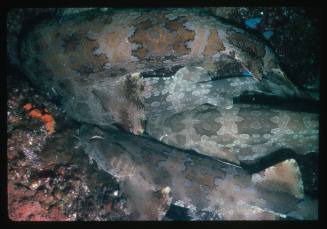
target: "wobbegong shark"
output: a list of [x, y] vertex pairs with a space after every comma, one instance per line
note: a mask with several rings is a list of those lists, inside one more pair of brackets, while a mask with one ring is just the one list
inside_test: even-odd
[[[31, 28], [20, 46], [20, 60], [23, 70], [34, 85], [53, 99], [57, 99], [67, 115], [78, 121], [102, 127], [83, 126], [80, 132], [81, 143], [85, 151], [98, 166], [118, 180], [125, 195], [132, 219], [162, 219], [171, 205], [187, 207], [192, 218], [201, 220], [203, 215], [210, 215], [209, 219], [278, 219], [290, 216], [301, 219], [316, 218], [317, 204], [304, 195], [301, 176], [295, 159], [288, 159], [254, 174], [250, 174], [239, 165], [243, 163], [255, 163], [281, 149], [290, 149], [300, 155], [318, 151], [319, 123], [319, 114], [311, 112], [274, 108], [267, 104], [235, 104], [234, 99], [243, 95], [268, 96], [273, 99], [307, 98], [306, 94], [296, 87], [283, 72], [271, 48], [250, 32], [204, 13], [197, 9], [123, 9], [104, 12], [97, 10], [46, 20]], [[125, 131], [116, 130], [115, 125]]]
[[148, 137], [137, 136], [112, 128], [104, 130], [94, 126], [86, 125], [80, 128], [79, 135], [82, 147], [89, 156], [90, 160], [96, 162], [98, 167], [116, 178], [127, 201], [127, 209], [132, 220], [161, 220], [172, 205], [180, 206], [188, 209], [188, 216], [195, 220], [276, 220], [286, 218], [290, 216], [294, 219], [315, 219], [317, 215], [317, 202], [305, 196], [303, 192], [303, 186], [300, 169], [294, 159], [285, 160], [260, 172], [251, 174], [241, 168], [228, 165], [199, 154], [188, 152], [160, 143]]
[[[20, 46], [20, 60], [22, 68], [30, 80], [46, 94], [60, 101], [62, 107], [70, 117], [76, 120], [105, 127], [116, 123], [126, 130], [135, 134], [143, 134], [145, 121], [156, 113], [146, 112], [150, 105], [159, 107], [166, 112], [179, 112], [186, 108], [192, 108], [199, 104], [208, 103], [229, 108], [232, 104], [232, 99], [246, 92], [261, 93], [285, 98], [292, 97], [303, 97], [307, 96], [287, 79], [270, 47], [257, 37], [248, 31], [229, 24], [215, 17], [205, 14], [199, 9], [114, 9], [104, 12], [96, 10], [44, 20], [30, 29]], [[156, 100], [150, 103], [149, 96], [165, 97], [166, 105]], [[168, 79], [172, 88], [162, 88], [161, 80]], [[179, 77], [189, 70], [188, 78]]]
[[208, 80], [208, 74], [203, 68], [182, 68], [173, 76], [169, 78], [153, 77], [149, 84], [152, 89], [145, 97], [146, 127], [146, 133], [160, 141], [184, 149], [191, 149], [211, 157], [225, 160], [238, 164], [242, 162], [255, 162], [268, 155], [282, 149], [288, 149], [299, 155], [318, 152], [319, 140], [319, 114], [313, 112], [295, 111], [259, 104], [241, 104], [233, 103], [233, 99], [251, 87], [255, 87], [255, 81], [236, 77], [212, 81]]

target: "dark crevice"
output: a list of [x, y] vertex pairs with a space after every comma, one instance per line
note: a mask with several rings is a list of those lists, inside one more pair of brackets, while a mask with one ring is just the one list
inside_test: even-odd
[[272, 108], [284, 110], [304, 112], [315, 113], [320, 113], [320, 102], [309, 98], [308, 99], [291, 97], [286, 99], [278, 96], [273, 96], [260, 93], [246, 92], [245, 91], [242, 95], [233, 99], [233, 103], [240, 104], [248, 104], [263, 105], [268, 106]]
[[162, 77], [162, 78], [166, 77], [170, 77], [174, 75], [180, 68], [185, 67], [181, 65], [176, 65], [170, 68], [160, 68], [150, 71], [146, 71], [141, 73], [140, 76], [144, 78], [157, 77]]
[[166, 218], [167, 217], [170, 219], [178, 221], [190, 221], [192, 218], [189, 216], [188, 211], [190, 211], [186, 208], [181, 207], [176, 205], [171, 204], [170, 208], [169, 209], [166, 214]]

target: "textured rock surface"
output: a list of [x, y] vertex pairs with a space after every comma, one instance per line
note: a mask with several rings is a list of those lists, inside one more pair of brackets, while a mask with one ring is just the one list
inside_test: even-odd
[[[90, 165], [87, 156], [78, 146], [78, 140], [75, 136], [78, 125], [71, 120], [67, 119], [60, 109], [54, 104], [35, 92], [33, 88], [13, 71], [8, 78], [8, 94], [7, 131], [8, 139], [7, 143], [8, 177], [7, 189], [8, 201], [8, 217], [14, 221], [64, 221], [87, 220], [120, 220], [127, 219], [125, 204], [117, 183], [111, 176], [97, 169], [94, 165]], [[55, 132], [50, 136], [41, 120], [29, 117], [24, 110], [23, 106], [28, 101], [40, 107], [45, 107], [50, 110], [57, 122]]]

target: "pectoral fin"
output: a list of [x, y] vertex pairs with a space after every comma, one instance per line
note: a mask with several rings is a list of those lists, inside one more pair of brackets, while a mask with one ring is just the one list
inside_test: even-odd
[[289, 194], [293, 196], [298, 199], [304, 199], [304, 194], [303, 183], [300, 170], [297, 163], [294, 159], [290, 159], [281, 162], [266, 169], [258, 173], [252, 174], [252, 181], [256, 186], [272, 192], [280, 192]]

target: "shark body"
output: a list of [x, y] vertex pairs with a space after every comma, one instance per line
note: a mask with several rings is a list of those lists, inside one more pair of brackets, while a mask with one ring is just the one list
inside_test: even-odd
[[[180, 80], [176, 75], [189, 68], [201, 69], [189, 76], [191, 81], [218, 81], [188, 88], [188, 93], [176, 93], [169, 98], [174, 104], [165, 107], [162, 103], [161, 108], [181, 110], [184, 106], [177, 104], [190, 94], [194, 95], [184, 105], [203, 103], [230, 106], [233, 97], [248, 91], [268, 94], [283, 97], [298, 97], [305, 96], [287, 78], [279, 66], [272, 50], [257, 37], [245, 30], [228, 24], [216, 18], [205, 14], [198, 9], [174, 9], [147, 10], [143, 9], [136, 10], [126, 9], [103, 12], [96, 10], [45, 21], [34, 27], [22, 43], [20, 53], [23, 68], [29, 78], [46, 93], [60, 100], [62, 106], [69, 116], [77, 120], [103, 126], [107, 126], [117, 123], [125, 129], [136, 134], [142, 133], [144, 129], [143, 121], [146, 119], [144, 102], [151, 93], [160, 91], [160, 85], [154, 83], [158, 78]], [[225, 92], [207, 97], [210, 84], [214, 87], [225, 88]], [[218, 80], [232, 78], [232, 82]]]
[[[270, 48], [246, 30], [230, 25], [216, 18], [203, 14], [198, 10], [186, 9], [134, 10], [123, 9], [105, 12], [93, 11], [43, 22], [35, 26], [22, 43], [21, 56], [22, 67], [31, 81], [51, 97], [58, 98], [63, 108], [69, 116], [76, 120], [109, 129], [105, 131], [93, 126], [84, 126], [80, 132], [81, 143], [85, 151], [98, 166], [118, 180], [127, 198], [132, 220], [162, 219], [172, 204], [187, 207], [193, 219], [203, 219], [207, 216], [211, 219], [278, 219], [291, 215], [306, 219], [317, 217], [309, 214], [317, 211], [317, 206], [304, 196], [300, 171], [294, 159], [287, 160], [256, 174], [250, 174], [239, 166], [240, 162], [255, 161], [283, 148], [290, 148], [300, 154], [317, 151], [318, 133], [318, 114], [273, 109], [268, 106], [234, 104], [233, 99], [245, 93], [267, 95], [282, 98], [302, 98], [306, 96], [287, 79]], [[134, 135], [113, 129], [113, 123]], [[184, 150], [195, 150], [191, 153]]]
[[222, 159], [239, 164], [241, 162], [254, 162], [273, 152], [283, 149], [288, 149], [301, 155], [318, 151], [319, 129], [319, 114], [313, 112], [297, 111], [270, 106], [266, 104], [237, 104], [232, 100], [247, 91], [259, 90], [257, 81], [253, 78], [235, 77], [217, 80], [210, 80], [208, 74], [205, 69], [199, 67], [195, 68], [186, 67], [179, 70], [174, 76], [167, 78], [154, 77], [146, 80], [152, 90], [145, 96], [145, 116], [147, 117], [145, 131], [151, 136], [167, 144], [184, 149], [191, 149], [214, 158]]
[[[148, 137], [135, 136], [115, 129], [102, 130], [96, 127], [85, 125], [80, 130], [80, 135], [82, 146], [91, 159], [96, 162], [99, 168], [114, 176], [120, 183], [121, 188], [127, 199], [128, 208], [131, 213], [131, 220], [157, 220], [162, 218], [168, 210], [171, 204], [184, 207], [189, 209], [189, 214], [193, 219], [230, 220], [274, 220], [287, 217], [288, 213], [299, 211], [300, 202], [304, 198], [301, 174], [296, 162], [292, 159], [281, 162], [259, 173], [250, 174], [242, 168], [229, 165], [195, 153], [186, 152], [153, 140]], [[308, 213], [318, 210], [312, 206], [303, 211]], [[310, 216], [304, 214], [300, 217], [306, 218]]]

